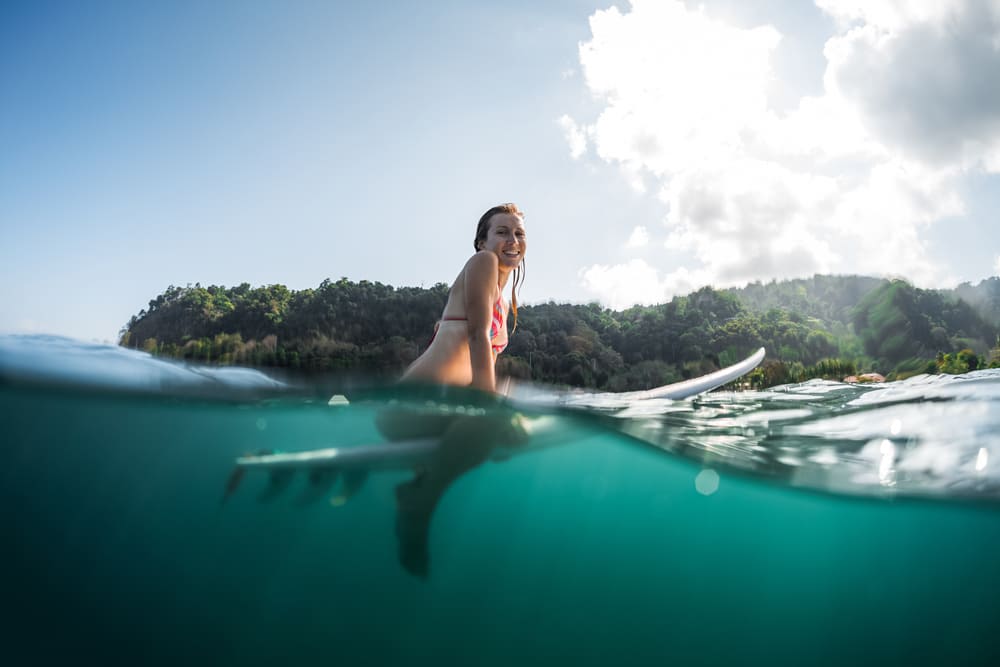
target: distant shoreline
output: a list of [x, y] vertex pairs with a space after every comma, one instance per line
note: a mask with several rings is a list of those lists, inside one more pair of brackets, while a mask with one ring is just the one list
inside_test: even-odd
[[[594, 303], [583, 305], [547, 303], [519, 308], [519, 325], [497, 367], [501, 375], [547, 383], [612, 391], [626, 391], [658, 386], [706, 373], [739, 360], [760, 346], [768, 350], [767, 360], [748, 378], [755, 388], [819, 378], [839, 380], [874, 372], [891, 381], [920, 373], [959, 373], [1000, 364], [1000, 277], [952, 290], [922, 290], [902, 281], [856, 276], [815, 276], [810, 279], [751, 284], [741, 289], [717, 290], [707, 287], [664, 304], [613, 311]], [[358, 373], [373, 377], [395, 377], [421, 353], [447, 298], [447, 285], [396, 288], [376, 282], [325, 281], [314, 289], [293, 291], [283, 286], [170, 286], [122, 329], [121, 345], [162, 356], [206, 363], [281, 368], [328, 373]]]

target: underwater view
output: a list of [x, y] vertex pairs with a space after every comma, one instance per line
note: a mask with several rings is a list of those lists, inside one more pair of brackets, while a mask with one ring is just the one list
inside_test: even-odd
[[[187, 366], [121, 348], [47, 336], [0, 336], [1, 509], [7, 529], [1, 564], [7, 574], [4, 664], [449, 665], [847, 665], [992, 665], [1000, 659], [996, 633], [1000, 610], [1000, 369], [918, 377], [880, 385], [852, 385], [818, 380], [761, 391], [718, 391], [683, 400], [633, 399], [600, 395], [554, 403], [490, 399], [467, 391], [339, 384], [334, 379], [276, 378], [250, 369]], [[352, 466], [341, 474], [240, 464], [330, 447]], [[449, 450], [450, 462], [469, 454], [429, 500], [421, 495]], [[457, 450], [421, 425], [463, 423]], [[386, 415], [396, 411], [414, 433], [387, 441]]]

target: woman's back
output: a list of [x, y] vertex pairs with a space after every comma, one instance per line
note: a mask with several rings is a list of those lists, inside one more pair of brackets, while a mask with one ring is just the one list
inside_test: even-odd
[[[455, 280], [449, 292], [449, 296], [428, 349], [404, 372], [403, 379], [454, 385], [470, 385], [473, 381], [471, 355], [469, 342], [470, 334], [470, 320], [466, 312], [466, 288], [465, 281], [468, 262]], [[490, 319], [489, 336], [495, 357], [507, 344], [508, 334], [505, 326], [508, 306], [503, 300], [501, 287], [497, 285], [494, 290], [495, 297]]]

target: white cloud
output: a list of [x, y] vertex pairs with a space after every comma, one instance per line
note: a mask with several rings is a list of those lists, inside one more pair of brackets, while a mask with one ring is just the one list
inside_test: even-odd
[[662, 302], [667, 298], [666, 287], [662, 283], [657, 270], [641, 259], [634, 259], [627, 263], [612, 266], [594, 265], [580, 271], [580, 277], [583, 285], [600, 299], [602, 303], [616, 309], [621, 309], [637, 304], [650, 304]]
[[1000, 276], [1000, 256], [999, 254], [996, 258], [994, 265], [994, 274], [998, 276]]
[[592, 38], [579, 46], [583, 79], [604, 108], [593, 121], [561, 120], [575, 158], [589, 142], [598, 157], [619, 167], [632, 185], [654, 180], [659, 198], [666, 204], [667, 249], [684, 252], [685, 265], [664, 276], [639, 259], [613, 266], [595, 265], [581, 271], [584, 286], [611, 303], [646, 302], [652, 294], [669, 295], [695, 279], [689, 287], [733, 285], [755, 279], [794, 277], [823, 272], [903, 275], [922, 284], [942, 277], [924, 239], [927, 228], [942, 218], [964, 214], [960, 180], [969, 169], [1000, 170], [1000, 49], [992, 45], [1000, 36], [1000, 4], [972, 0], [929, 3], [821, 0], [817, 4], [837, 20], [841, 30], [827, 42], [823, 95], [803, 98], [795, 110], [780, 116], [768, 107], [766, 91], [774, 76], [771, 61], [781, 37], [770, 25], [747, 29], [729, 26], [677, 1], [633, 0], [627, 12], [613, 7], [591, 16]]
[[644, 226], [636, 226], [633, 230], [626, 244], [627, 247], [634, 248], [638, 248], [647, 246], [649, 241], [649, 236], [647, 228]]
[[829, 227], [821, 234], [809, 234], [810, 226], [835, 204], [836, 184], [829, 179], [794, 172], [774, 163], [746, 159], [682, 174], [672, 179], [663, 193], [671, 209], [666, 221], [672, 232], [667, 241], [668, 248], [686, 252], [698, 260], [715, 286], [735, 285], [761, 276], [786, 277], [830, 270], [839, 257], [824, 237], [837, 232]]
[[771, 51], [777, 46], [779, 35], [772, 27], [739, 30], [714, 21], [699, 12], [688, 12], [680, 1], [636, 0], [630, 13], [622, 15], [616, 7], [594, 13], [590, 20], [594, 39], [580, 46], [580, 59], [586, 82], [592, 93], [606, 100], [606, 107], [591, 129], [598, 155], [608, 161], [617, 161], [662, 175], [685, 169], [692, 162], [726, 155], [739, 141], [740, 132], [766, 111], [766, 87], [772, 75], [768, 63]]
[[567, 115], [563, 115], [557, 121], [564, 133], [566, 140], [570, 147], [570, 154], [574, 159], [578, 159], [586, 152], [587, 144], [585, 129], [579, 126], [572, 118]]
[[848, 2], [824, 0], [819, 5], [836, 18], [854, 18], [862, 21], [861, 25], [831, 39], [824, 50], [829, 62], [826, 77], [827, 88], [851, 100], [872, 133], [898, 153], [934, 165], [996, 168], [991, 157], [1000, 149], [1000, 51], [1000, 3], [972, 0], [923, 3], [903, 2]]
[[642, 259], [634, 259], [627, 262], [615, 265], [596, 264], [580, 270], [581, 283], [599, 298], [602, 303], [614, 309], [622, 309], [638, 304], [648, 305], [662, 303], [677, 295], [683, 295], [707, 284], [708, 274], [704, 271], [694, 271], [681, 267], [661, 277], [660, 271]]
[[883, 30], [902, 30], [916, 23], [938, 23], [952, 15], [965, 3], [959, 0], [814, 0], [817, 6], [841, 23], [842, 28], [846, 29], [857, 23], [873, 26]]

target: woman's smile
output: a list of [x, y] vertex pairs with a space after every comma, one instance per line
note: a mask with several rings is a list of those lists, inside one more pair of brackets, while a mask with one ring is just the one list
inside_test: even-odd
[[501, 263], [511, 269], [516, 268], [523, 259], [526, 247], [526, 234], [523, 222], [519, 216], [510, 214], [499, 214], [494, 216], [483, 249], [488, 250], [496, 254]]

